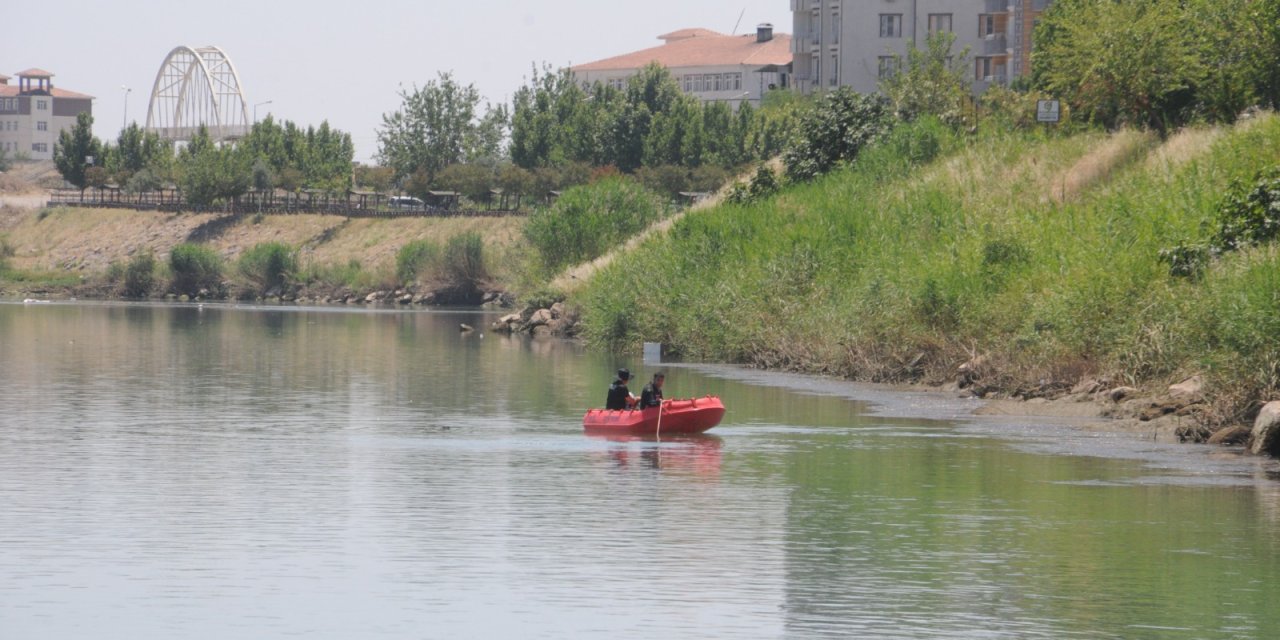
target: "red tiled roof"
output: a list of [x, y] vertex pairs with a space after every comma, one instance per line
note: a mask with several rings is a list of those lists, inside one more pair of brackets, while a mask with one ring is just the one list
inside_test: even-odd
[[696, 37], [709, 37], [716, 36], [723, 37], [725, 34], [702, 28], [687, 28], [658, 36], [659, 40], [670, 41]]
[[[63, 89], [57, 88], [52, 88], [51, 93], [52, 97], [64, 99], [86, 99], [93, 100], [93, 96]], [[16, 85], [0, 85], [0, 97], [16, 97], [21, 95], [20, 87]], [[38, 96], [44, 94], [34, 94]]]
[[31, 68], [17, 73], [17, 77], [42, 78], [50, 78], [55, 75], [50, 72], [36, 68]]
[[94, 99], [94, 96], [93, 96], [59, 88], [53, 88], [51, 91], [53, 97], [57, 98], [72, 99]]
[[690, 32], [699, 32], [691, 37], [687, 35], [656, 47], [572, 67], [572, 71], [592, 71], [638, 69], [654, 61], [669, 68], [734, 65], [785, 65], [791, 63], [791, 36], [787, 34], [775, 34], [770, 41], [759, 43], [755, 33], [737, 36], [726, 36], [703, 29], [686, 29], [663, 37]]

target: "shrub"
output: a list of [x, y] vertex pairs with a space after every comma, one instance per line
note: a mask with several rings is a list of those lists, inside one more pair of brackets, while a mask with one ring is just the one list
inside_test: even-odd
[[0, 236], [0, 273], [6, 272], [9, 268], [8, 259], [15, 255], [15, 250], [6, 237]]
[[852, 161], [862, 149], [882, 136], [894, 122], [886, 99], [878, 96], [860, 94], [847, 87], [841, 87], [819, 99], [799, 117], [796, 140], [783, 152], [783, 160], [788, 178], [798, 181], [807, 181], [827, 173], [840, 163]]
[[525, 225], [525, 234], [546, 268], [554, 270], [573, 263], [594, 259], [609, 249], [667, 215], [668, 211], [661, 197], [630, 179], [615, 177], [565, 191], [552, 207], [536, 210]]
[[155, 284], [155, 276], [156, 260], [149, 251], [140, 253], [132, 258], [124, 269], [123, 280], [123, 293], [126, 297], [139, 298], [144, 298], [149, 295]]
[[174, 247], [170, 252], [169, 264], [172, 275], [171, 291], [178, 294], [198, 295], [201, 290], [218, 291], [222, 286], [222, 259], [216, 252], [205, 246], [192, 243], [184, 243]]
[[1168, 265], [1170, 275], [1174, 277], [1199, 278], [1207, 267], [1212, 254], [1211, 250], [1207, 245], [1199, 244], [1189, 244], [1185, 242], [1159, 251], [1159, 260]]
[[776, 173], [766, 165], [761, 165], [748, 183], [735, 183], [725, 197], [730, 203], [745, 204], [757, 201], [772, 195], [781, 188], [781, 184]]
[[1270, 241], [1280, 235], [1280, 166], [1258, 173], [1252, 185], [1234, 183], [1218, 211], [1219, 226], [1214, 243], [1220, 251], [1229, 251]]
[[488, 275], [484, 257], [484, 242], [479, 233], [472, 231], [456, 234], [448, 240], [444, 249], [443, 259], [441, 267], [441, 275], [454, 282], [475, 282], [486, 279]]
[[236, 265], [240, 273], [260, 294], [283, 288], [287, 283], [290, 276], [296, 272], [297, 266], [295, 251], [287, 245], [279, 242], [269, 242], [256, 245], [242, 253]]
[[397, 277], [401, 283], [409, 283], [415, 281], [421, 276], [431, 272], [439, 262], [441, 252], [439, 246], [430, 240], [421, 239], [412, 241], [404, 245], [397, 254], [396, 263], [396, 271]]

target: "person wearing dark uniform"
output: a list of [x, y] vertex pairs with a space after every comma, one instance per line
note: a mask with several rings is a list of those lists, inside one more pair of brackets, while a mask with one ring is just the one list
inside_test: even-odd
[[606, 405], [606, 410], [625, 410], [632, 401], [632, 396], [627, 387], [627, 383], [631, 376], [629, 369], [623, 368], [618, 370], [616, 379], [609, 388]]
[[645, 386], [642, 392], [639, 403], [640, 408], [646, 408], [660, 406], [663, 400], [662, 386], [666, 375], [660, 372], [655, 374], [651, 383]]

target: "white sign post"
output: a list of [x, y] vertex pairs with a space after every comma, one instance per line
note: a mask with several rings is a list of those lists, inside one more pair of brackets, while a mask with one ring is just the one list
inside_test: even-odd
[[1037, 100], [1037, 122], [1048, 123], [1059, 123], [1061, 113], [1059, 100]]

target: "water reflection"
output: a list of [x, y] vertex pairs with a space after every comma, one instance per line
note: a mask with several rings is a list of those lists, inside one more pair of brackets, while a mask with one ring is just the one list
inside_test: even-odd
[[717, 436], [704, 434], [658, 438], [651, 436], [589, 434], [585, 437], [607, 442], [605, 455], [612, 464], [620, 469], [641, 468], [658, 469], [670, 472], [688, 472], [704, 478], [718, 477], [721, 469], [723, 440]]
[[669, 396], [721, 395], [729, 413], [710, 435], [658, 439], [584, 436], [581, 414], [601, 402], [615, 368], [628, 365], [643, 378], [657, 369], [560, 341], [460, 332], [457, 325], [488, 326], [486, 314], [198, 306], [0, 305], [0, 637], [80, 638], [267, 637], [734, 637], [1265, 638], [1280, 629], [1270, 593], [1280, 562], [1274, 467], [1106, 438], [1036, 423], [953, 422], [957, 407], [916, 396], [859, 391], [838, 383], [710, 367], [665, 365]]

